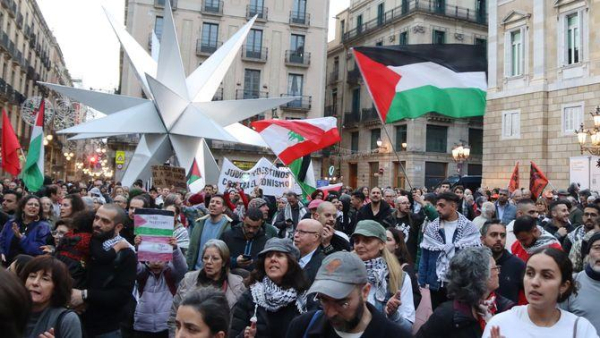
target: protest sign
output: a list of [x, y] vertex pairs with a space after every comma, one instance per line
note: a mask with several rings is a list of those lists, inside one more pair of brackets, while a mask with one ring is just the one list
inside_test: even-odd
[[187, 180], [184, 168], [171, 166], [152, 166], [152, 175], [153, 183], [154, 187], [167, 188], [171, 189], [173, 187], [186, 190], [187, 188]]
[[142, 241], [138, 248], [138, 261], [171, 261], [173, 256], [173, 247], [168, 243], [173, 236], [174, 226], [174, 215], [173, 211], [153, 209], [136, 209], [134, 216], [134, 233], [141, 237]]
[[260, 187], [263, 191], [263, 195], [276, 196], [281, 196], [287, 191], [292, 190], [301, 195], [301, 189], [295, 181], [293, 176], [288, 168], [278, 168], [265, 158], [261, 158], [254, 167], [246, 171], [241, 169], [236, 166], [225, 157], [222, 165], [218, 183], [219, 192], [225, 192], [229, 183], [234, 184], [239, 184], [240, 188], [247, 194], [251, 194], [255, 187]]

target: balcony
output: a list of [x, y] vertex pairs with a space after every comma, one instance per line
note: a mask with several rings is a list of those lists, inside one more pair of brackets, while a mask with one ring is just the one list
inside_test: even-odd
[[26, 76], [28, 80], [32, 80], [33, 79], [35, 74], [35, 70], [32, 66], [28, 66], [27, 68], [27, 72]]
[[330, 85], [336, 84], [339, 80], [339, 70], [334, 70], [334, 71], [329, 73], [328, 82], [329, 86]]
[[7, 34], [3, 32], [1, 34], [0, 43], [0, 47], [2, 47], [5, 51], [9, 51], [9, 38]]
[[21, 13], [17, 13], [16, 25], [20, 28], [22, 28], [24, 19], [23, 15]]
[[22, 57], [22, 53], [19, 51], [15, 49], [13, 59], [12, 57], [12, 62], [17, 65], [21, 65], [20, 64]]
[[268, 98], [269, 96], [269, 92], [267, 91], [262, 91], [243, 89], [237, 89], [236, 92], [236, 100], [243, 99], [255, 99]]
[[254, 16], [258, 16], [257, 17], [256, 21], [260, 22], [264, 22], [267, 21], [268, 17], [268, 7], [262, 6], [251, 5], [247, 5], [246, 8], [246, 18], [249, 20], [253, 18]]
[[301, 51], [287, 50], [285, 56], [285, 61], [286, 65], [291, 66], [308, 67], [310, 64], [310, 59], [311, 55], [312, 54]]
[[337, 117], [337, 106], [333, 105], [329, 105], [331, 106], [325, 106], [324, 115], [326, 117]]
[[404, 2], [399, 6], [389, 11], [385, 12], [383, 16], [380, 16], [344, 33], [342, 40], [345, 43], [364, 36], [384, 26], [386, 26], [415, 13], [421, 13], [467, 21], [476, 24], [487, 25], [487, 13], [469, 8], [451, 5], [440, 6], [440, 2], [435, 0], [412, 0]]
[[224, 42], [212, 41], [202, 41], [202, 39], [198, 39], [197, 42], [196, 50], [196, 54], [199, 56], [208, 56], [214, 53], [223, 43]]
[[358, 68], [355, 68], [355, 69], [348, 71], [347, 76], [347, 80], [346, 80], [349, 85], [358, 85], [360, 80], [361, 80], [361, 76], [360, 72]]
[[31, 35], [29, 42], [29, 45], [31, 49], [35, 48], [36, 41], [37, 37], [35, 33], [32, 32]]
[[[154, 7], [157, 8], [164, 8], [166, 2], [165, 1], [167, 0], [154, 0]], [[173, 10], [177, 9], [177, 0], [170, 0], [171, 7]]]
[[31, 35], [31, 27], [29, 25], [25, 24], [24, 29], [24, 36], [26, 39], [30, 39]]
[[304, 27], [308, 27], [310, 24], [310, 14], [305, 12], [299, 12], [291, 11], [290, 13], [289, 24], [295, 26]]
[[17, 5], [15, 1], [13, 0], [8, 0], [8, 14], [13, 18], [15, 18], [17, 13]]
[[220, 87], [217, 91], [213, 97], [212, 101], [222, 101], [224, 98], [224, 88], [222, 87]]
[[360, 113], [359, 111], [355, 111], [353, 112], [347, 112], [344, 114], [343, 127], [346, 128], [352, 128], [357, 127], [360, 123], [361, 118]]
[[371, 108], [363, 108], [362, 111], [361, 117], [361, 121], [365, 123], [370, 122], [374, 122], [379, 121], [379, 116], [375, 108], [373, 107]]
[[311, 109], [312, 105], [312, 96], [302, 96], [290, 94], [281, 94], [281, 97], [298, 97], [298, 98], [281, 106], [284, 109], [289, 110], [304, 111], [308, 111]]
[[202, 14], [218, 16], [222, 16], [223, 14], [223, 1], [209, 0], [204, 0], [202, 6], [201, 10]]
[[9, 40], [8, 47], [8, 48], [9, 53], [14, 60], [16, 52], [16, 47], [13, 41]]
[[242, 50], [242, 60], [247, 61], [265, 63], [267, 62], [268, 54], [268, 48], [252, 48], [248, 49], [247, 47], [243, 47]]

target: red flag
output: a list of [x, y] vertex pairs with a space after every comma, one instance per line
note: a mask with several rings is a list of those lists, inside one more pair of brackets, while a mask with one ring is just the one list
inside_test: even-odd
[[533, 161], [531, 161], [530, 180], [530, 185], [529, 189], [531, 192], [532, 196], [536, 199], [541, 195], [544, 189], [547, 185], [549, 181], [545, 175]]
[[18, 150], [21, 149], [20, 144], [5, 110], [2, 110], [2, 144], [1, 148], [2, 160], [2, 169], [14, 176], [18, 176], [21, 171], [21, 166], [18, 154]]
[[518, 189], [519, 189], [519, 162], [517, 162], [512, 173], [511, 177], [509, 182], [508, 189], [511, 193]]

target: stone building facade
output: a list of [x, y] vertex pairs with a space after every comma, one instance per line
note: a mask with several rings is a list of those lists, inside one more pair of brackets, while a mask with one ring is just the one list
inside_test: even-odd
[[[259, 115], [255, 119], [273, 118], [292, 119], [323, 117], [326, 59], [328, 14], [328, 1], [312, 0], [193, 0], [171, 0], [184, 67], [188, 75], [254, 16], [258, 14], [258, 19], [213, 100], [227, 100], [290, 96], [301, 96], [301, 99]], [[159, 38], [162, 30], [163, 11], [165, 0], [127, 0], [125, 12], [127, 30], [139, 43], [150, 51], [153, 30]], [[262, 156], [274, 158], [271, 150], [213, 141], [210, 145], [219, 164], [225, 156], [242, 167], [250, 167]], [[142, 91], [128, 61], [123, 61], [122, 65], [121, 94], [141, 97]], [[320, 168], [319, 154], [314, 162], [315, 170]]]
[[483, 167], [484, 186], [499, 187], [507, 186], [515, 162], [520, 161], [521, 186], [527, 187], [529, 183], [529, 161], [534, 161], [546, 175], [555, 188], [566, 188], [569, 183], [570, 157], [581, 155], [575, 132], [583, 122], [586, 128], [593, 128], [593, 119], [588, 113], [594, 111], [600, 102], [600, 54], [594, 42], [598, 40], [598, 24], [600, 20], [600, 0], [491, 0], [489, 6], [489, 36], [488, 105], [484, 123], [484, 144]]
[[[409, 188], [407, 177], [413, 187], [432, 187], [448, 176], [460, 174], [481, 175], [483, 118], [453, 119], [433, 113], [414, 120], [406, 120], [382, 126], [365, 85], [355, 65], [351, 51], [351, 47], [364, 46], [444, 43], [475, 44], [487, 44], [487, 8], [485, 0], [387, 0], [383, 1], [367, 0], [351, 0], [349, 8], [336, 15], [336, 38], [329, 43], [327, 61], [327, 83], [325, 115], [338, 117], [342, 134], [342, 140], [339, 148], [334, 149], [324, 162], [324, 166], [333, 166], [336, 180], [341, 179], [352, 187], [377, 185]], [[471, 145], [471, 158], [464, 164], [454, 163], [451, 153], [453, 146], [461, 142]], [[403, 172], [400, 164], [405, 167], [407, 176]], [[382, 146], [377, 146], [377, 140], [381, 140]], [[392, 149], [397, 149], [397, 157]]]

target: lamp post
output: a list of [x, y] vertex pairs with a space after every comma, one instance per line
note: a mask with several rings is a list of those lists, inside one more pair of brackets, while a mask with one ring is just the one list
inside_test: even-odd
[[452, 152], [452, 156], [454, 161], [457, 162], [457, 168], [459, 176], [462, 176], [462, 169], [464, 162], [465, 162], [469, 159], [470, 155], [470, 146], [465, 142], [461, 142], [453, 147]]
[[[593, 155], [600, 155], [600, 106], [598, 106], [595, 111], [590, 113], [592, 115], [594, 124], [594, 128], [587, 130], [584, 128], [584, 124], [582, 122], [579, 129], [575, 131], [580, 145], [580, 151], [582, 155], [586, 151]], [[586, 146], [588, 134], [590, 137], [590, 144]]]

